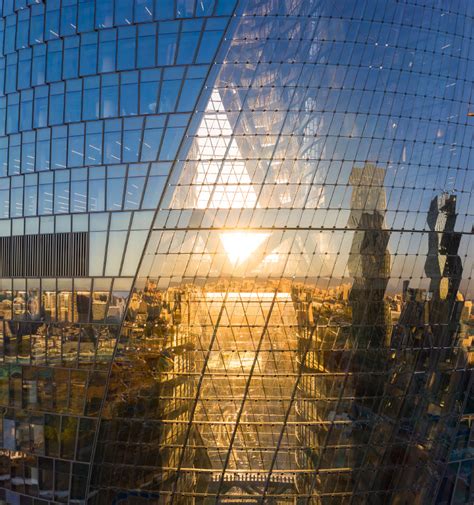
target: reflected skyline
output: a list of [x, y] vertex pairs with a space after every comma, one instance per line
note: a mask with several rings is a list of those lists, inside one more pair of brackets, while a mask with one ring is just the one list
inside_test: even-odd
[[0, 3], [0, 462], [0, 505], [243, 505], [464, 505], [473, 502], [473, 366], [472, 144], [471, 91], [473, 7], [470, 2], [325, 0], [6, 0]]

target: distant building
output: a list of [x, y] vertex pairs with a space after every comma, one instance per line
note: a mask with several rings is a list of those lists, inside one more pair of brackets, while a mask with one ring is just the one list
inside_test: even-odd
[[472, 91], [474, 1], [470, 0], [4, 0], [0, 2], [0, 505], [459, 505], [474, 504], [472, 296], [472, 124], [465, 107]]
[[[460, 324], [460, 318], [463, 308], [463, 301], [459, 300], [458, 289], [462, 273], [462, 268], [458, 252], [460, 234], [454, 231], [456, 220], [456, 200], [454, 196], [443, 194], [432, 200], [427, 220], [430, 230], [428, 238], [429, 246], [425, 270], [430, 279], [430, 291], [409, 288], [409, 283], [404, 283], [404, 298], [400, 317], [393, 330], [391, 345], [394, 352], [390, 366], [392, 370], [385, 392], [387, 399], [383, 412], [388, 424], [394, 424], [391, 428], [391, 438], [384, 450], [384, 459], [377, 474], [389, 494], [399, 500], [420, 505], [431, 499], [438, 491], [450, 457], [450, 450], [454, 443], [457, 427], [455, 420], [464, 407], [465, 395], [469, 395], [469, 386], [466, 351], [463, 347], [463, 330]], [[402, 456], [403, 465], [393, 469]]]

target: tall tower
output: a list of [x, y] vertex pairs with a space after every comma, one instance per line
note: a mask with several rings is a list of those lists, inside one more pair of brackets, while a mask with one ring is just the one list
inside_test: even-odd
[[352, 380], [348, 381], [353, 391], [348, 388], [345, 394], [353, 397], [349, 415], [353, 421], [350, 443], [353, 451], [353, 463], [352, 484], [354, 492], [366, 491], [372, 485], [370, 477], [379, 463], [383, 449], [380, 439], [385, 437], [380, 411], [386, 379], [388, 353], [387, 348], [391, 324], [389, 308], [385, 298], [385, 292], [390, 275], [390, 255], [388, 251], [388, 243], [390, 236], [385, 224], [386, 196], [384, 186], [385, 170], [367, 162], [363, 167], [353, 167], [349, 181], [353, 188], [349, 221], [350, 228], [355, 230], [348, 263], [349, 274], [353, 277], [353, 284], [349, 296], [349, 305], [352, 313], [350, 346], [352, 355], [348, 358], [348, 368]]
[[[472, 304], [470, 195], [472, 138], [465, 113], [472, 84], [465, 74], [474, 62], [470, 32], [474, 11], [473, 1], [389, 0], [1, 0], [0, 17], [0, 505], [341, 505], [420, 504], [435, 494], [448, 456], [461, 411], [465, 362], [458, 323], [462, 304]], [[458, 477], [474, 490], [474, 477], [459, 462]], [[405, 282], [404, 296], [391, 290]], [[457, 189], [457, 198], [440, 193]]]
[[[462, 276], [462, 264], [458, 252], [462, 234], [454, 230], [457, 216], [456, 211], [456, 195], [443, 193], [431, 200], [427, 221], [430, 230], [428, 238], [428, 254], [425, 265], [425, 272], [430, 281], [430, 290], [433, 301], [445, 301], [451, 304], [455, 301]], [[447, 303], [442, 304], [447, 307]]]
[[367, 162], [362, 168], [354, 167], [351, 173], [349, 181], [353, 188], [351, 203], [351, 212], [348, 223], [349, 228], [355, 230], [348, 263], [349, 274], [354, 278], [352, 289], [349, 296], [349, 301], [352, 308], [353, 338], [354, 348], [379, 348], [387, 344], [390, 320], [384, 297], [390, 274], [390, 255], [387, 248], [390, 235], [386, 228], [385, 222], [386, 196], [384, 186], [385, 170]]
[[[342, 289], [342, 301], [338, 304], [328, 292], [318, 304], [315, 295], [308, 290], [293, 290], [293, 299], [298, 316], [299, 353], [302, 372], [297, 410], [302, 425], [298, 427], [297, 436], [301, 447], [297, 459], [301, 468], [313, 467], [317, 475], [304, 475], [297, 480], [301, 495], [315, 494], [320, 490], [329, 490], [334, 493], [354, 493], [364, 491], [372, 484], [369, 477], [380, 460], [382, 448], [370, 442], [374, 434], [383, 424], [379, 412], [386, 377], [387, 347], [390, 330], [390, 313], [384, 297], [390, 273], [390, 255], [387, 248], [389, 237], [385, 224], [386, 199], [384, 186], [385, 170], [367, 162], [363, 167], [353, 167], [349, 180], [353, 187], [348, 227], [354, 231], [348, 264], [348, 269], [354, 283], [347, 297]], [[331, 503], [330, 498], [313, 498], [312, 505]], [[331, 464], [341, 468], [337, 473], [331, 472]], [[301, 498], [301, 504], [308, 503]]]
[[458, 291], [463, 270], [458, 251], [461, 234], [454, 231], [456, 220], [456, 196], [443, 193], [432, 199], [427, 216], [428, 231], [428, 253], [425, 263], [425, 272], [430, 281], [428, 290], [410, 288], [407, 282], [404, 291], [402, 309], [391, 338], [392, 358], [389, 363], [390, 379], [387, 383], [385, 393], [387, 398], [383, 410], [387, 425], [391, 427], [391, 441], [386, 445], [384, 457], [377, 475], [377, 482], [396, 503], [424, 504], [435, 494], [444, 473], [457, 428], [457, 424], [468, 385], [467, 356], [462, 344], [463, 337], [460, 320], [464, 302]]

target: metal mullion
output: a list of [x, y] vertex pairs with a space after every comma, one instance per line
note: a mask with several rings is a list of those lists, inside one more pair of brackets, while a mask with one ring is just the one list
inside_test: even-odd
[[16, 264], [18, 259], [18, 255], [22, 253], [21, 252], [18, 248], [15, 255], [13, 252], [14, 250], [17, 245], [16, 243], [15, 236], [11, 236], [10, 239], [10, 244], [11, 266], [11, 275], [12, 277], [16, 277], [16, 271], [17, 269]]
[[12, 267], [13, 269], [12, 262], [12, 246], [11, 237], [9, 236], [4, 238], [4, 249], [6, 253], [7, 263], [6, 262], [7, 269], [5, 272], [5, 276], [10, 277], [12, 276]]
[[[127, 230], [125, 230], [126, 234], [126, 236], [124, 248], [123, 252], [118, 271], [120, 273], [116, 276], [120, 278], [124, 263], [127, 252], [131, 230], [133, 220], [132, 217], [133, 217], [131, 214], [131, 218], [129, 222]], [[124, 193], [125, 195], [126, 193], [126, 187]], [[128, 186], [128, 181], [127, 184]]]
[[188, 73], [189, 67], [193, 65], [194, 64], [187, 64], [186, 67], [184, 74], [183, 72], [183, 77], [181, 78], [181, 82], [179, 86], [179, 89], [176, 101], [175, 110], [170, 114], [177, 114], [181, 113], [176, 109], [178, 109], [185, 81]]
[[[82, 276], [87, 276], [87, 267], [88, 263], [87, 250], [87, 234], [80, 234], [80, 255], [78, 269], [78, 273]], [[92, 289], [92, 283], [91, 285], [91, 291]], [[90, 300], [92, 301], [92, 296]], [[91, 304], [92, 307], [92, 302]]]
[[75, 247], [75, 255], [71, 257], [68, 262], [69, 272], [71, 276], [76, 277], [83, 277], [84, 275], [83, 269], [82, 267], [84, 259], [83, 253], [84, 253], [83, 247], [84, 241], [84, 237], [82, 233], [76, 234], [70, 232], [69, 235], [71, 237], [70, 240], [74, 243]]
[[283, 437], [288, 425], [287, 424], [293, 404], [294, 403], [300, 380], [303, 374], [303, 368], [308, 354], [312, 346], [314, 333], [315, 333], [319, 317], [314, 323], [311, 332], [306, 339], [306, 345], [302, 356], [300, 360], [299, 371], [292, 391], [288, 409], [287, 410], [279, 436], [267, 477], [262, 495], [262, 504], [264, 504], [270, 483], [271, 478]]
[[[249, 329], [253, 327], [256, 328], [260, 328], [260, 325], [250, 325], [250, 322], [248, 318], [248, 310], [245, 310], [245, 307], [242, 301], [242, 297], [241, 294], [239, 300], [242, 305], [242, 308], [246, 323], [243, 327]], [[261, 372], [256, 375], [253, 370], [252, 376], [253, 378], [258, 377], [263, 380], [266, 376], [265, 372]], [[260, 440], [260, 434], [258, 430], [258, 426], [259, 425], [255, 424], [256, 428], [255, 429], [255, 435], [258, 440], [259, 444], [259, 448], [261, 447]], [[264, 468], [264, 460], [261, 452], [259, 452], [261, 458], [262, 468]], [[260, 304], [259, 308], [263, 316], [263, 312], [261, 302], [255, 302]], [[252, 418], [255, 420], [255, 413]], [[251, 304], [250, 300], [247, 304]], [[267, 328], [270, 326], [268, 323]], [[250, 335], [251, 333], [250, 329], [249, 331]], [[232, 334], [234, 335], [233, 329]]]
[[[63, 233], [59, 233], [57, 241], [51, 240], [53, 249], [53, 255], [58, 259], [59, 265], [59, 272], [61, 275], [61, 277], [69, 277], [66, 268], [65, 262], [65, 258], [69, 256], [73, 252], [70, 244], [66, 238]], [[72, 288], [72, 292], [74, 292], [74, 288]], [[60, 253], [65, 252], [62, 254]]]
[[[107, 223], [107, 230], [105, 233], [106, 237], [104, 251], [104, 260], [102, 268], [102, 276], [100, 277], [105, 277], [106, 267], [107, 267], [108, 249], [110, 238], [111, 233], [110, 229], [111, 217], [111, 213], [109, 210], [108, 214]], [[90, 214], [89, 217], [89, 222], [92, 216]], [[113, 276], [109, 276], [113, 278], [115, 277]], [[106, 187], [106, 191], [107, 193], [107, 189]], [[110, 300], [109, 298], [109, 302], [110, 304]]]
[[[57, 258], [53, 257], [55, 256], [53, 251], [50, 236], [50, 234], [41, 234], [39, 243], [43, 249], [42, 258], [42, 272], [45, 276], [49, 276], [55, 271], [56, 274], [59, 274], [59, 268]], [[57, 276], [60, 277], [60, 275]]]
[[82, 249], [83, 239], [82, 234], [74, 234], [71, 232], [69, 232], [70, 241], [74, 247], [74, 254], [69, 257], [68, 264], [68, 273], [73, 277], [82, 277], [82, 271], [81, 267], [82, 259]]
[[5, 238], [5, 248], [7, 251], [8, 257], [8, 271], [6, 272], [7, 276], [12, 277], [13, 277], [13, 247], [12, 238], [13, 237], [9, 236]]
[[[158, 67], [159, 69], [160, 77], [159, 75], [159, 80], [157, 85], [156, 98], [156, 109], [150, 114], [149, 115], [158, 115], [159, 113], [159, 105], [164, 77], [164, 68], [162, 69]], [[157, 44], [155, 49], [158, 56], [158, 35], [156, 36], [157, 40], [156, 44]], [[141, 79], [142, 79], [141, 75], [144, 70], [147, 70], [145, 69], [141, 69], [140, 74], [140, 84], [142, 83]], [[160, 145], [158, 149], [158, 153], [161, 146], [162, 140], [162, 138], [160, 141]], [[146, 116], [145, 117], [145, 122], [146, 120], [148, 115]], [[157, 31], [158, 33], [158, 29], [157, 27]]]
[[[310, 505], [313, 491], [316, 485], [317, 477], [320, 470], [320, 464], [323, 458], [322, 456], [318, 459], [318, 463], [312, 471], [313, 477], [310, 484], [308, 494], [306, 498], [306, 505]], [[351, 350], [350, 357], [348, 360], [345, 372], [344, 374], [343, 387], [341, 387], [340, 393], [338, 399], [338, 404], [339, 404], [343, 395], [344, 391], [346, 387], [350, 372], [350, 369], [355, 349], [356, 351], [358, 346], [354, 345]], [[335, 424], [334, 421], [328, 421], [329, 429], [327, 430], [324, 442], [321, 446], [322, 450], [322, 453], [324, 453], [327, 447], [327, 442]], [[354, 344], [358, 344], [358, 338], [356, 343]]]
[[6, 278], [8, 270], [6, 269], [6, 265], [8, 265], [7, 260], [8, 262], [8, 256], [6, 244], [6, 241], [4, 237], [0, 237], [0, 249], [1, 259], [0, 268], [1, 276]]
[[[101, 111], [103, 95], [103, 74], [98, 73], [97, 76], [99, 82], [98, 87], [98, 118], [84, 122], [85, 123], [84, 140], [84, 168], [86, 171], [86, 200], [85, 204], [86, 212], [91, 212], [89, 208], [89, 184], [90, 180], [89, 173], [90, 169], [89, 162], [86, 167], [86, 150], [88, 146], [88, 137], [89, 133], [87, 127], [89, 124], [100, 123], [102, 127], [101, 130], [101, 144], [100, 159], [98, 165], [103, 165], [105, 128], [104, 126], [105, 118], [102, 118]], [[99, 32], [98, 41], [98, 47], [97, 51], [99, 55], [100, 36]], [[106, 193], [104, 196], [105, 204], [106, 206]], [[104, 177], [106, 177], [105, 173]]]
[[80, 416], [76, 425], [75, 433], [74, 454], [73, 459], [69, 460], [70, 464], [69, 483], [68, 492], [69, 490], [68, 503], [71, 503], [71, 493], [72, 487], [73, 471], [74, 463], [76, 463], [77, 459], [77, 449], [79, 440], [79, 436]]
[[[209, 379], [212, 385], [213, 390], [216, 398], [219, 397], [213, 378], [214, 376], [210, 373]], [[204, 302], [206, 307], [209, 320], [210, 321], [212, 321], [212, 317], [209, 308], [209, 302], [206, 301], [205, 296], [204, 296], [202, 301]], [[218, 402], [218, 407], [221, 419], [222, 418], [224, 417], [224, 411], [223, 413], [221, 402]], [[215, 432], [212, 429], [211, 431], [213, 435], [216, 451], [218, 447], [218, 443]], [[204, 348], [201, 344], [201, 348], [203, 352]], [[207, 408], [206, 411], [206, 416], [208, 419], [207, 412]], [[202, 406], [202, 399], [203, 401], [202, 397], [200, 401], [201, 403]]]
[[52, 258], [58, 262], [58, 272], [61, 277], [66, 277], [64, 270], [64, 255], [58, 255], [59, 250], [66, 250], [67, 255], [67, 244], [65, 244], [64, 238], [62, 234], [58, 234], [56, 242], [52, 239], [52, 235], [47, 235], [50, 242], [52, 251]]
[[[42, 277], [49, 277], [53, 272], [49, 270], [54, 270], [55, 266], [55, 260], [53, 257], [48, 238], [48, 235], [40, 234], [38, 237], [39, 257], [40, 267], [40, 272]], [[48, 261], [50, 260], [52, 268], [48, 268]]]
[[[150, 178], [151, 164], [152, 163], [148, 162], [147, 174], [145, 175], [145, 179], [143, 189], [141, 193], [140, 199], [138, 203], [138, 208], [133, 212], [139, 212], [144, 209], [143, 208], [143, 203], [147, 188], [148, 184]], [[142, 128], [142, 135], [140, 144], [139, 149], [139, 159], [141, 159], [141, 152], [143, 144], [143, 140], [144, 136], [143, 134], [144, 130], [144, 125]], [[145, 123], [146, 119], [144, 116], [143, 121], [143, 126]]]
[[[417, 356], [412, 367], [411, 366], [410, 378], [402, 396], [402, 400], [397, 416], [394, 420], [391, 432], [390, 440], [393, 440], [399, 427], [399, 423], [401, 415], [403, 408], [407, 401], [407, 395], [415, 375], [414, 372], [420, 351], [418, 351]], [[379, 468], [382, 467], [386, 455], [389, 447], [392, 447], [389, 445], [385, 445]], [[384, 392], [383, 398], [390, 398], [390, 396], [386, 396]], [[360, 481], [360, 474], [358, 479]], [[405, 456], [404, 460], [407, 458]], [[370, 444], [370, 437], [369, 442]], [[373, 435], [373, 429], [372, 432]], [[352, 498], [351, 501], [352, 504]]]
[[[135, 39], [134, 62], [134, 69], [130, 69], [129, 71], [131, 72], [136, 71], [138, 75], [139, 74], [138, 63], [138, 44], [140, 27], [145, 23], [142, 22], [144, 21], [140, 22], [135, 21], [135, 12], [136, 4], [137, 3], [133, 2], [132, 13], [132, 18], [130, 26], [133, 26], [135, 29]], [[138, 103], [138, 107], [137, 107], [139, 110], [139, 101]], [[120, 81], [122, 80], [120, 77]]]
[[65, 255], [65, 270], [69, 278], [70, 277], [76, 277], [78, 272], [76, 267], [77, 267], [78, 254], [80, 251], [79, 242], [79, 238], [71, 233], [67, 233], [65, 236], [66, 243], [68, 244], [67, 251], [67, 255]]
[[[122, 87], [123, 75], [126, 71], [116, 71], [115, 74], [118, 78], [118, 88], [117, 117], [114, 119], [119, 119], [121, 123], [121, 144], [120, 163], [124, 163], [123, 160], [123, 142], [124, 122], [125, 116], [121, 115], [122, 97]], [[127, 173], [128, 171], [128, 162], [127, 164]], [[104, 137], [105, 135], [105, 128], [104, 130]], [[107, 119], [113, 119], [112, 117]]]
[[[240, 450], [247, 450], [250, 452], [257, 452], [263, 449], [266, 453], [271, 451], [274, 452], [276, 446], [272, 445], [267, 445], [259, 447], [248, 447], [242, 444], [235, 446]], [[166, 443], [160, 445], [160, 447], [174, 448], [178, 448], [182, 447], [181, 444], [174, 443], [170, 442]], [[198, 448], [209, 447], [206, 445], [193, 444], [188, 447]], [[296, 450], [299, 446], [297, 444], [289, 446]], [[247, 470], [242, 469], [241, 471], [247, 472]], [[230, 469], [229, 471], [234, 471], [234, 469]], [[288, 470], [279, 470], [285, 472]], [[266, 470], [263, 472], [266, 473]]]
[[[116, 210], [112, 210], [109, 212], [119, 212], [125, 210], [125, 205], [127, 190], [129, 175], [129, 163], [124, 163], [123, 159], [124, 145], [124, 138], [125, 118], [123, 117], [118, 118], [121, 124], [120, 137], [120, 160], [117, 164], [125, 165], [124, 187], [123, 188], [122, 197], [121, 208]], [[120, 83], [122, 79], [120, 77], [119, 86], [119, 109], [120, 107], [120, 103], [121, 87]], [[112, 164], [107, 164], [107, 180], [108, 176], [109, 168]], [[104, 143], [105, 141], [105, 124], [104, 126]]]
[[[71, 257], [73, 250], [73, 244], [72, 244], [68, 234], [64, 233], [61, 233], [62, 243], [62, 247], [58, 250], [57, 248], [57, 254], [61, 259], [63, 276], [67, 277], [72, 277], [68, 275], [68, 257]], [[60, 254], [60, 250], [64, 251], [66, 254]], [[73, 291], [74, 293], [74, 286]]]
[[[230, 37], [237, 27], [237, 21], [236, 12], [241, 12], [240, 4], [237, 4], [233, 11], [234, 16], [229, 16], [223, 35], [221, 42], [217, 51], [216, 61], [218, 56], [227, 51], [229, 43]], [[91, 463], [87, 478], [86, 493], [88, 493], [91, 486], [92, 470], [97, 446], [98, 434], [103, 412], [106, 402], [106, 395], [105, 393], [97, 417], [97, 429], [93, 439], [92, 448]], [[119, 339], [118, 337], [115, 343], [113, 352], [105, 383], [106, 392], [109, 386], [112, 367], [117, 351], [117, 343]], [[173, 172], [177, 172], [177, 163], [175, 158], [169, 174], [166, 179], [167, 186], [172, 179]], [[161, 196], [154, 212], [154, 219], [157, 216], [164, 199], [165, 190]], [[208, 70], [206, 77], [206, 83], [216, 75], [212, 65]], [[147, 244], [150, 242], [151, 232], [149, 232], [139, 264], [142, 263]], [[205, 85], [199, 95], [198, 101], [204, 101], [206, 94]], [[170, 505], [173, 504], [177, 482], [179, 475], [177, 475], [174, 486]], [[191, 117], [187, 130], [188, 132], [195, 127], [195, 123]], [[183, 149], [186, 141], [182, 138], [178, 152]], [[138, 277], [139, 265], [133, 280], [135, 285]], [[126, 309], [128, 308], [130, 301], [130, 296], [126, 303]], [[119, 327], [119, 332], [121, 331], [123, 324], [123, 320]], [[187, 433], [189, 438], [190, 426]], [[160, 143], [163, 144], [163, 137]]]
[[[104, 163], [105, 159], [105, 125], [106, 119], [100, 119], [97, 121], [101, 123], [101, 141], [100, 150], [101, 148], [100, 157], [100, 164], [104, 169], [104, 210], [99, 210], [98, 205], [96, 212], [110, 212], [108, 209], [108, 185], [109, 187], [108, 168], [109, 165]], [[93, 214], [89, 207], [90, 187], [96, 179], [91, 179], [91, 169], [90, 165], [87, 169], [87, 202], [86, 211], [89, 215], [88, 224], [88, 230], [91, 231], [90, 223], [90, 219]], [[100, 92], [99, 115], [100, 118], [100, 110], [102, 98], [102, 87], [103, 89], [102, 80], [103, 76], [100, 76]], [[85, 137], [87, 138], [87, 131]]]
[[180, 472], [183, 464], [185, 452], [192, 428], [194, 419], [205, 374], [212, 351], [214, 343], [217, 337], [217, 333], [224, 311], [225, 304], [228, 296], [228, 289], [227, 289], [216, 321], [215, 326], [204, 361], [201, 374], [198, 383], [194, 402], [190, 412], [190, 416], [183, 444], [183, 449], [181, 453], [176, 472], [176, 476], [173, 483], [171, 499], [170, 505], [173, 505], [176, 494], [178, 481], [180, 476]]
[[39, 264], [38, 257], [39, 253], [38, 248], [38, 240], [36, 235], [25, 235], [25, 237], [29, 237], [30, 248], [28, 266], [28, 271], [30, 272], [29, 276], [39, 276], [37, 265]]
[[[241, 296], [240, 295], [238, 302], [242, 306], [242, 310], [246, 321], [247, 321], [247, 326], [249, 323], [246, 310]], [[235, 344], [234, 349], [238, 349], [237, 344], [234, 328], [231, 323], [229, 329], [230, 330], [234, 340]], [[239, 357], [240, 363], [242, 370], [242, 377], [245, 377], [244, 367], [242, 361], [240, 352], [238, 356]], [[245, 451], [249, 461], [249, 447], [243, 447], [242, 450]], [[232, 379], [229, 378], [228, 382], [229, 384], [229, 389], [232, 391]], [[235, 402], [237, 399], [236, 395], [232, 392], [232, 402]], [[255, 432], [257, 439], [259, 439], [259, 433], [256, 427]], [[260, 448], [261, 444], [260, 443], [256, 449]], [[253, 412], [253, 418], [255, 421], [255, 415]], [[232, 449], [234, 446], [235, 440], [232, 444]], [[226, 371], [226, 377], [228, 377], [227, 370]], [[249, 330], [249, 334], [253, 336]], [[255, 377], [253, 373], [251, 377]], [[262, 460], [262, 466], [264, 463], [262, 458]], [[248, 329], [248, 326], [243, 327]], [[226, 470], [224, 466], [223, 471]], [[229, 322], [231, 319], [229, 317]]]
[[298, 389], [299, 383], [303, 374], [303, 367], [307, 355], [311, 348], [311, 344], [313, 343], [313, 336], [316, 330], [317, 323], [316, 321], [307, 340], [306, 345], [299, 368], [299, 373], [294, 384], [292, 393], [291, 394], [290, 402], [283, 423], [272, 460], [263, 491], [262, 496], [262, 503], [264, 505], [270, 483], [271, 476], [273, 472], [283, 438], [287, 427], [287, 423], [290, 416], [291, 411]]
[[83, 247], [84, 257], [84, 261], [82, 267], [82, 271], [84, 276], [88, 276], [90, 263], [89, 251], [90, 243], [90, 237], [89, 233], [84, 233], [84, 240]]
[[17, 245], [19, 246], [21, 253], [19, 256], [18, 269], [18, 276], [23, 277], [24, 277], [24, 266], [26, 251], [25, 243], [22, 239], [23, 237], [19, 235], [16, 238]]
[[[172, 62], [172, 66], [176, 67], [179, 64], [177, 63], [180, 47], [181, 47], [184, 19], [187, 19], [185, 18], [179, 18], [177, 15], [177, 3], [175, 0], [176, 9], [176, 13], [175, 20], [178, 24], [178, 28], [176, 45], [174, 61]], [[158, 53], [157, 56], [158, 58]]]
[[272, 314], [278, 291], [276, 289], [265, 321], [255, 353], [255, 357], [249, 372], [242, 400], [236, 419], [235, 424], [226, 458], [220, 478], [217, 492], [215, 498], [215, 504], [217, 505], [222, 489], [224, 481], [224, 477], [231, 455], [233, 443], [236, 437], [237, 431], [239, 427], [240, 421], [245, 405], [245, 403], [253, 376], [253, 372], [255, 368], [263, 341], [267, 331], [269, 321]]
[[4, 237], [0, 237], [0, 256], [1, 254], [0, 261], [0, 274], [2, 277], [7, 275], [6, 274], [5, 265], [7, 257]]
[[[137, 162], [140, 162], [142, 157], [142, 151], [144, 135], [146, 119], [146, 116], [142, 113], [141, 108], [141, 95], [142, 73], [142, 69], [136, 68], [137, 76], [137, 117], [142, 116], [141, 135], [140, 140], [138, 148]], [[146, 186], [146, 180], [145, 182], [144, 190], [142, 192], [140, 203], [137, 210], [141, 209], [141, 201], [142, 201]], [[148, 167], [146, 176], [148, 176], [150, 169], [152, 163], [148, 162]], [[136, 46], [138, 55], [138, 28], [137, 33], [137, 42]], [[156, 40], [158, 39], [157, 32], [157, 27], [156, 30]], [[155, 55], [157, 53], [155, 47]]]
[[[348, 421], [340, 421], [336, 423], [332, 421], [327, 421], [316, 421], [288, 421], [287, 425], [296, 426], [303, 425], [307, 426], [320, 425], [329, 425], [336, 424], [339, 426], [347, 426], [352, 423]], [[160, 421], [164, 424], [168, 424], [172, 422], [176, 422], [180, 424], [186, 423], [189, 421], [182, 421], [168, 420], [164, 419]], [[252, 426], [256, 425], [261, 423], [258, 421], [244, 421], [240, 424]], [[235, 423], [231, 421], [220, 421], [212, 424], [226, 425], [224, 424], [230, 425]], [[194, 423], [206, 425], [210, 423], [207, 421], [197, 421]], [[270, 423], [277, 426], [283, 425], [282, 421], [277, 422]], [[327, 471], [327, 469], [323, 469], [320, 471]], [[231, 471], [232, 469], [228, 470]]]
[[19, 240], [23, 243], [24, 251], [23, 259], [22, 264], [22, 276], [26, 278], [27, 277], [29, 276], [29, 261], [30, 257], [31, 243], [30, 236], [22, 235], [20, 237], [19, 235]]
[[[64, 255], [59, 254], [60, 251], [64, 251], [65, 247], [63, 237], [59, 234], [55, 244], [55, 242], [51, 234], [47, 234], [46, 238], [48, 242], [48, 246], [51, 257], [53, 257], [54, 266], [58, 269], [58, 273], [60, 277], [66, 277], [64, 270]], [[47, 257], [45, 263], [45, 268], [48, 270]], [[70, 251], [66, 251], [67, 253]]]
[[35, 270], [38, 271], [35, 267], [35, 263], [38, 263], [38, 258], [33, 256], [33, 251], [35, 251], [37, 246], [34, 235], [23, 235], [23, 239], [26, 244], [25, 267], [25, 277], [33, 277]]
[[[225, 365], [224, 358], [222, 360], [224, 371], [222, 374], [222, 379], [226, 378], [228, 380], [227, 384], [231, 393], [231, 397], [230, 402], [234, 402], [236, 399], [235, 395], [232, 389], [232, 381], [229, 377], [228, 371]], [[228, 398], [223, 398], [222, 402], [218, 402], [221, 412], [221, 416], [222, 422], [224, 426], [230, 425], [231, 423], [225, 421], [225, 417], [222, 411], [221, 404], [222, 403], [224, 404], [229, 402]], [[235, 342], [235, 335], [230, 324], [229, 326], [226, 325], [226, 329], [230, 330]], [[229, 322], [232, 315], [227, 308], [226, 312]], [[242, 372], [242, 377], [246, 376]], [[219, 394], [215, 396], [219, 399]], [[216, 446], [216, 449], [219, 449], [219, 446]], [[210, 373], [211, 378], [213, 373]], [[222, 353], [222, 350], [219, 351]]]

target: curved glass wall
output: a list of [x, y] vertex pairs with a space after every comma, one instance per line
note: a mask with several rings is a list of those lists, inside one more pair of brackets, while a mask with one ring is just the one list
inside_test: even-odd
[[2, 337], [0, 372], [2, 419], [0, 501], [10, 504], [278, 504], [464, 504], [472, 502], [472, 338], [473, 120], [472, 97], [474, 8], [468, 1], [406, 0], [332, 2], [325, 0], [48, 0], [5, 0], [2, 5], [0, 128], [0, 309]]

